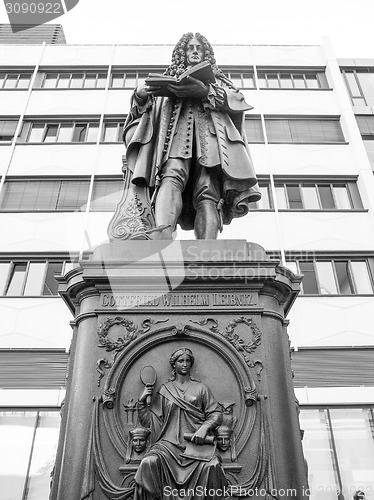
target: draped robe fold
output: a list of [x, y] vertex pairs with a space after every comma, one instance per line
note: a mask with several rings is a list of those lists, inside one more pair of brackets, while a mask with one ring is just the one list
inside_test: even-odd
[[191, 381], [188, 390], [183, 394], [173, 382], [168, 382], [161, 387], [159, 394], [161, 401], [161, 414], [157, 415], [153, 411], [146, 407], [139, 409], [139, 419], [142, 425], [151, 428], [153, 445], [140, 464], [135, 477], [136, 488], [135, 500], [166, 499], [174, 499], [183, 498], [189, 500], [196, 500], [204, 498], [216, 499], [222, 497], [222, 492], [228, 484], [218, 457], [214, 454], [210, 461], [187, 458], [182, 455], [187, 445], [183, 434], [196, 432], [203, 424], [207, 424], [211, 432], [222, 422], [222, 414], [209, 389], [202, 383]]
[[[209, 102], [174, 99], [163, 97], [149, 97], [146, 102], [139, 101], [134, 91], [131, 101], [130, 111], [126, 119], [123, 136], [127, 149], [126, 155], [128, 167], [132, 173], [132, 183], [139, 185], [146, 185], [152, 194], [158, 177], [162, 174], [162, 167], [169, 158], [192, 158], [195, 169], [199, 165], [209, 169], [213, 168], [220, 179], [222, 204], [221, 211], [223, 224], [229, 224], [233, 218], [244, 216], [248, 213], [250, 202], [258, 201], [261, 197], [244, 129], [244, 112], [253, 108], [245, 102], [243, 94], [234, 89], [215, 85], [209, 85], [212, 95]], [[182, 228], [186, 230], [193, 229], [195, 214], [192, 192], [187, 184], [183, 197], [183, 209], [178, 221]]]

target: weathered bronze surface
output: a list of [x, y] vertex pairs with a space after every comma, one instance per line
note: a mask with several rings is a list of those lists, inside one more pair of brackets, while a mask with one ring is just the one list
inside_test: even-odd
[[[60, 293], [74, 314], [74, 335], [69, 366], [69, 376], [51, 496], [51, 500], [129, 500], [135, 497], [158, 499], [162, 488], [180, 483], [176, 496], [181, 498], [180, 490], [211, 484], [214, 475], [215, 489], [227, 484], [226, 495], [260, 500], [303, 499], [307, 497], [307, 481], [292, 381], [286, 315], [297, 295], [301, 278], [272, 260], [267, 260], [262, 247], [242, 241], [132, 241], [111, 243], [98, 248], [91, 259], [87, 260], [60, 280]], [[183, 498], [195, 500], [211, 496], [191, 493]], [[170, 371], [174, 364], [176, 372], [175, 380]], [[196, 357], [192, 367], [190, 351]], [[189, 479], [184, 475], [188, 469], [192, 472]]]
[[[191, 372], [195, 359], [191, 349], [184, 347], [180, 347], [169, 356], [173, 374], [171, 378], [157, 391], [157, 395], [153, 396], [153, 385], [147, 384], [138, 401], [139, 420], [142, 425], [151, 429], [153, 445], [141, 462], [135, 476], [135, 499], [160, 498], [166, 497], [168, 491], [196, 491], [188, 496], [191, 498], [198, 497], [198, 491], [206, 488], [214, 492], [210, 498], [222, 498], [224, 489], [228, 484], [219, 459], [215, 453], [214, 431], [222, 422], [222, 411], [209, 388], [192, 376]], [[149, 397], [153, 399], [152, 403], [148, 403]]]
[[[161, 85], [154, 81], [139, 85], [132, 95], [130, 109], [124, 128], [124, 140], [127, 147], [127, 157], [125, 191], [109, 227], [110, 239], [171, 239], [178, 222], [183, 229], [194, 229], [196, 239], [215, 239], [223, 224], [229, 224], [233, 218], [247, 215], [249, 202], [261, 199], [244, 129], [244, 113], [253, 108], [245, 102], [244, 97], [217, 66], [212, 46], [201, 34], [186, 33], [180, 40], [173, 51], [171, 64], [164, 73], [175, 78], [175, 83]], [[202, 80], [189, 76], [180, 83], [178, 79], [186, 69], [193, 72], [193, 68], [205, 61], [211, 64], [212, 76]]]

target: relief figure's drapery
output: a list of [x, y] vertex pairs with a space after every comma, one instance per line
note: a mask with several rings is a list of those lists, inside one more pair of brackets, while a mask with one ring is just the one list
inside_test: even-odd
[[168, 382], [162, 386], [158, 394], [161, 399], [161, 414], [157, 415], [150, 408], [143, 405], [139, 408], [139, 419], [142, 425], [151, 428], [153, 444], [150, 450], [141, 462], [135, 478], [136, 487], [135, 500], [142, 500], [170, 498], [179, 498], [178, 495], [167, 495], [168, 491], [177, 490], [190, 490], [188, 496], [183, 496], [189, 500], [203, 498], [216, 498], [221, 496], [213, 494], [207, 497], [204, 493], [209, 489], [216, 491], [222, 490], [228, 485], [218, 457], [214, 455], [210, 460], [183, 457], [186, 444], [184, 433], [195, 433], [204, 424], [209, 427], [210, 433], [222, 422], [222, 414], [210, 391], [203, 383], [191, 381], [186, 391], [181, 391], [174, 382]]

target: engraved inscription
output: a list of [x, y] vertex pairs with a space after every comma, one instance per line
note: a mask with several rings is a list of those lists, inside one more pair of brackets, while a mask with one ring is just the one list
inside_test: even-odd
[[206, 307], [241, 307], [246, 308], [257, 305], [257, 297], [255, 294], [241, 293], [171, 293], [163, 295], [149, 294], [140, 294], [120, 293], [116, 294], [110, 293], [103, 293], [101, 296], [101, 307], [108, 309], [121, 309], [149, 307], [156, 308], [199, 307], [203, 308]]

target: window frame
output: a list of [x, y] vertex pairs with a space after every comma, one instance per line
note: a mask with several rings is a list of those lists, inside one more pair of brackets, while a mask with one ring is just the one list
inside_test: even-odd
[[[66, 70], [62, 69], [60, 70], [48, 69], [39, 71], [41, 78], [38, 87], [36, 88], [44, 90], [94, 90], [100, 89], [101, 90], [105, 89], [108, 76], [108, 68], [107, 66], [101, 69], [95, 68], [76, 68], [76, 70]], [[84, 86], [88, 75], [92, 75], [95, 74], [95, 86], [92, 87], [88, 86]], [[82, 82], [82, 86], [74, 86], [72, 84], [76, 75], [83, 75]], [[45, 87], [45, 83], [49, 75], [51, 78], [55, 77], [55, 85], [52, 87]], [[59, 87], [58, 85], [62, 77], [67, 77], [68, 83], [67, 87]], [[105, 78], [105, 82], [101, 87], [99, 84], [102, 74]]]
[[[54, 294], [47, 294], [43, 293], [45, 288], [48, 275], [48, 268], [49, 264], [53, 264], [62, 263], [62, 267], [60, 275], [64, 274], [68, 265], [74, 262], [73, 258], [65, 256], [55, 256], [51, 257], [45, 256], [40, 256], [32, 258], [25, 256], [25, 259], [18, 255], [16, 258], [8, 257], [1, 257], [0, 263], [9, 263], [6, 276], [3, 281], [4, 285], [2, 290], [0, 290], [0, 298], [11, 298], [50, 297], [55, 298], [59, 296], [58, 293]], [[45, 265], [40, 282], [40, 294], [24, 294], [29, 276], [31, 264], [34, 263], [46, 264]], [[8, 294], [9, 288], [11, 286], [13, 275], [13, 270], [17, 264], [26, 264], [26, 269], [24, 272], [20, 289], [20, 293], [16, 294]]]
[[[303, 274], [300, 268], [300, 263], [305, 263], [309, 262], [313, 264], [313, 268], [314, 278], [316, 282], [318, 293], [305, 293], [302, 281], [301, 283], [301, 292], [300, 296], [305, 297], [316, 297], [320, 296], [327, 297], [335, 297], [370, 296], [374, 295], [374, 275], [373, 270], [374, 261], [370, 263], [374, 258], [373, 256], [364, 255], [360, 256], [340, 255], [322, 255], [298, 256], [297, 254], [286, 256], [286, 265], [295, 263], [298, 274]], [[323, 280], [318, 276], [318, 266], [315, 264], [319, 262], [330, 262], [332, 267], [333, 275], [335, 282], [337, 293], [322, 293], [322, 284]], [[365, 262], [367, 275], [372, 291], [369, 293], [359, 293], [355, 275], [352, 268], [351, 262]], [[347, 263], [347, 278], [351, 289], [351, 293], [341, 293], [341, 289], [335, 264], [340, 262]]]
[[[53, 213], [85, 211], [87, 206], [89, 193], [90, 180], [90, 176], [64, 177], [38, 177], [10, 177], [6, 179], [4, 186], [0, 194], [0, 213]], [[23, 183], [27, 185], [28, 181], [30, 183], [38, 183], [41, 188], [44, 182], [51, 182], [58, 183], [57, 187], [55, 204], [55, 208], [46, 208], [42, 206], [39, 208], [10, 208], [3, 205], [4, 197], [8, 194], [6, 190], [9, 183]], [[74, 183], [79, 182], [86, 182], [87, 191], [87, 195], [83, 204], [75, 207], [76, 208], [61, 208], [60, 205], [63, 206], [65, 202], [65, 198], [60, 198], [61, 191], [65, 189], [65, 185], [70, 182]], [[37, 194], [34, 199], [34, 203], [37, 204]]]
[[[27, 91], [30, 87], [31, 82], [33, 73], [33, 70], [26, 71], [20, 70], [19, 71], [15, 70], [6, 70], [0, 71], [0, 86], [0, 90], [4, 90], [9, 91], [13, 90], [22, 91]], [[16, 83], [15, 87], [7, 87], [5, 86], [10, 76], [15, 76], [13, 75], [17, 75]], [[28, 85], [25, 87], [19, 87], [19, 82], [26, 76], [28, 76]], [[1, 76], [4, 75], [2, 80]]]
[[[257, 88], [261, 90], [286, 90], [317, 91], [332, 90], [330, 89], [326, 75], [326, 68], [318, 68], [314, 69], [310, 68], [306, 69], [294, 68], [257, 68]], [[308, 76], [314, 75], [319, 87], [308, 87]], [[289, 75], [289, 79], [292, 83], [292, 86], [282, 86], [282, 76]], [[298, 87], [295, 83], [295, 76], [301, 76], [304, 83], [304, 87]], [[276, 87], [269, 85], [269, 75], [273, 75], [278, 83]], [[265, 81], [266, 86], [261, 86], [261, 81]]]
[[[264, 122], [269, 145], [291, 144], [296, 145], [308, 145], [312, 144], [329, 145], [344, 145], [348, 144], [345, 138], [343, 130], [340, 123], [341, 116], [324, 116], [274, 115], [264, 115]], [[324, 135], [323, 128], [321, 128], [321, 132], [319, 137], [313, 138], [313, 129], [302, 140], [298, 140], [297, 134], [301, 132], [296, 125], [297, 122], [305, 122], [304, 126], [318, 122], [325, 123], [333, 122], [338, 124], [338, 128], [335, 130], [337, 138], [334, 140], [322, 140]], [[278, 140], [276, 136], [277, 134], [282, 135], [282, 130], [271, 130], [271, 123], [275, 123], [277, 122], [284, 122], [285, 131], [288, 133]], [[272, 132], [276, 137], [270, 138]]]
[[[275, 177], [274, 180], [274, 184], [275, 188], [283, 188], [284, 197], [287, 204], [287, 208], [279, 208], [279, 211], [315, 212], [348, 212], [355, 211], [360, 212], [365, 211], [357, 184], [357, 178], [342, 179], [338, 178], [334, 179], [321, 179], [309, 178], [299, 179]], [[302, 204], [302, 208], [291, 208], [287, 187], [292, 185], [297, 185], [299, 190]], [[303, 187], [314, 187], [315, 192], [319, 207], [320, 208], [306, 208]], [[338, 187], [344, 187], [350, 204], [350, 208], [339, 208], [335, 190], [333, 190]], [[329, 187], [332, 199], [335, 206], [334, 208], [324, 208], [321, 196], [320, 188], [325, 186]], [[353, 189], [356, 191], [355, 196], [353, 196]]]
[[[43, 406], [39, 405], [33, 406], [18, 406], [14, 407], [6, 405], [8, 406], [1, 406], [0, 409], [1, 417], [5, 417], [8, 413], [10, 416], [15, 413], [23, 415], [21, 414], [33, 413], [32, 417], [34, 422], [31, 432], [31, 439], [29, 444], [26, 462], [27, 463], [24, 476], [22, 474], [23, 482], [23, 487], [19, 488], [22, 492], [22, 499], [28, 498], [28, 491], [32, 476], [30, 474], [32, 463], [33, 463], [35, 447], [38, 439], [38, 430], [40, 428], [40, 423], [44, 417], [48, 417], [48, 413], [55, 413], [59, 424], [57, 431], [57, 439], [52, 443], [56, 448], [57, 452], [58, 441], [58, 437], [61, 427], [61, 408], [54, 406]], [[50, 474], [52, 473], [53, 467], [48, 476], [48, 482], [45, 483], [46, 490], [50, 485]]]
[[[24, 120], [22, 129], [17, 141], [18, 144], [61, 144], [95, 144], [98, 142], [100, 126], [100, 120], [96, 118], [84, 120], [84, 119], [45, 120]], [[60, 130], [65, 125], [72, 125], [71, 132], [71, 141], [59, 141]], [[43, 126], [42, 139], [41, 141], [30, 141], [30, 137], [32, 133], [34, 125]], [[86, 125], [87, 127], [84, 141], [73, 141], [75, 134], [76, 127], [80, 126]], [[48, 130], [50, 126], [57, 126], [58, 128], [54, 141], [46, 141]], [[89, 131], [92, 126], [93, 129], [97, 127], [97, 139], [94, 141], [87, 141], [87, 137], [89, 136]]]
[[[103, 125], [101, 133], [100, 142], [102, 144], [122, 144], [122, 135], [125, 122], [126, 118], [126, 116], [119, 119], [115, 118], [104, 118]], [[116, 124], [116, 128], [117, 130], [116, 134], [119, 140], [115, 141], [106, 141], [105, 138], [105, 134], [107, 129], [107, 125], [109, 125], [110, 124]]]

